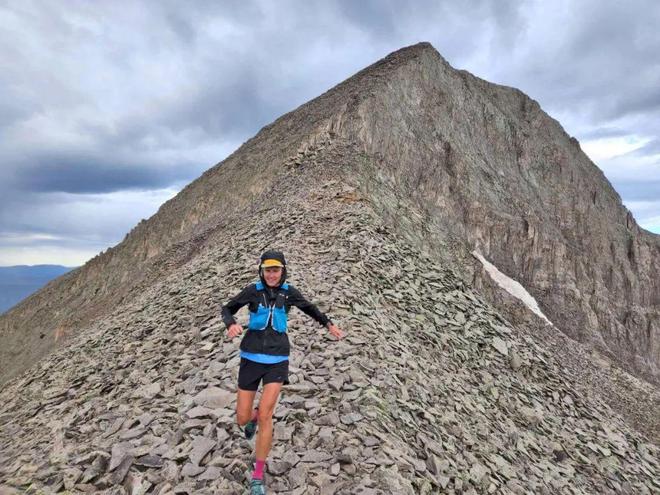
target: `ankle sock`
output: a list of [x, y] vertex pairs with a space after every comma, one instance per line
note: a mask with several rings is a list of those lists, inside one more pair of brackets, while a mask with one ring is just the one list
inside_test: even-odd
[[255, 468], [252, 475], [252, 479], [263, 479], [263, 472], [265, 463], [265, 459], [263, 460], [259, 460], [257, 459], [255, 463]]

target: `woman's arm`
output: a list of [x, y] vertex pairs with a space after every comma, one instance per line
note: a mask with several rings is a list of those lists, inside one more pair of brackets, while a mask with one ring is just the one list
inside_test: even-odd
[[289, 295], [287, 300], [287, 304], [298, 307], [300, 309], [305, 313], [327, 328], [331, 334], [339, 339], [343, 337], [344, 333], [331, 321], [329, 317], [320, 311], [317, 306], [310, 302], [296, 289], [292, 286], [289, 286]]
[[245, 288], [238, 294], [229, 300], [221, 309], [221, 313], [223, 321], [227, 328], [236, 323], [236, 322], [233, 316], [239, 309], [247, 304], [249, 304], [254, 296], [254, 292], [255, 286], [252, 284]]
[[317, 306], [306, 299], [297, 289], [290, 285], [288, 291], [289, 292], [287, 300], [287, 304], [291, 306], [295, 306], [322, 325], [327, 327], [329, 323], [332, 323], [329, 317], [320, 311]]

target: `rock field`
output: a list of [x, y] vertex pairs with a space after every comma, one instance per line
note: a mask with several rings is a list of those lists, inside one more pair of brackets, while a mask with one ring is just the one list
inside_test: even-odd
[[[576, 393], [575, 378], [551, 350], [517, 330], [446, 264], [417, 248], [385, 223], [358, 189], [338, 180], [329, 179], [297, 164], [263, 196], [262, 208], [251, 211], [251, 221], [227, 222], [208, 235], [197, 254], [164, 278], [92, 325], [0, 390], [0, 493], [215, 494], [244, 494], [252, 459], [252, 445], [242, 437], [234, 418], [239, 339], [227, 340], [218, 310], [221, 304], [256, 277], [256, 262], [261, 251], [269, 247], [283, 249], [289, 261], [289, 281], [327, 312], [347, 335], [339, 342], [302, 313], [293, 310], [289, 323], [292, 348], [289, 385], [285, 387], [275, 414], [274, 445], [267, 462], [266, 481], [270, 493], [300, 495], [365, 494], [647, 494], [660, 493], [660, 451], [602, 401]], [[240, 322], [247, 322], [245, 308], [238, 313]], [[305, 187], [311, 177], [318, 177], [313, 187]]]

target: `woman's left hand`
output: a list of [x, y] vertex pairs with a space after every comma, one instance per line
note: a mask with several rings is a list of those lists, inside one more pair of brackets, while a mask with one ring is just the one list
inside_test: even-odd
[[344, 335], [344, 333], [334, 324], [329, 324], [328, 327], [329, 332], [338, 339], [341, 339]]

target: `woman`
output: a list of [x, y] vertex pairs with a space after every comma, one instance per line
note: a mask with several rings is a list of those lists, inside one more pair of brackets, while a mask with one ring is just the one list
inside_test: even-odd
[[[265, 495], [263, 472], [265, 461], [272, 445], [272, 417], [282, 386], [288, 383], [288, 364], [290, 346], [287, 334], [287, 315], [292, 306], [297, 307], [323, 325], [337, 338], [343, 338], [343, 332], [313, 304], [304, 298], [298, 290], [285, 282], [287, 275], [284, 255], [280, 251], [268, 250], [261, 255], [259, 266], [260, 281], [249, 285], [222, 307], [222, 317], [231, 339], [243, 333], [241, 325], [237, 324], [233, 316], [243, 305], [248, 305], [250, 318], [247, 331], [240, 344], [240, 362], [237, 397], [237, 423], [244, 428], [245, 437], [250, 440], [258, 429], [256, 444], [256, 461], [251, 482], [251, 495]], [[253, 409], [254, 398], [260, 382], [264, 383], [258, 408]]]

